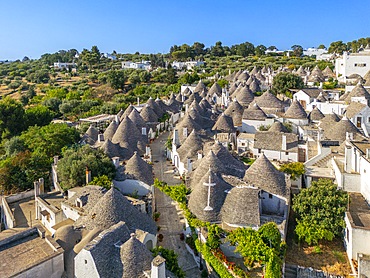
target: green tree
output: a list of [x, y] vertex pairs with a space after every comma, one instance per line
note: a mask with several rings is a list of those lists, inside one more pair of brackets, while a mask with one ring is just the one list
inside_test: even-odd
[[59, 160], [58, 165], [58, 176], [60, 179], [60, 183], [63, 189], [66, 189], [78, 186], [82, 186], [86, 184], [85, 173], [86, 168], [91, 172], [92, 178], [97, 177], [104, 175], [108, 176], [110, 179], [114, 178], [116, 170], [110, 158], [105, 155], [101, 150], [93, 149], [90, 146], [87, 145], [83, 146], [78, 146], [64, 150], [62, 154], [63, 158]]
[[304, 87], [304, 83], [302, 78], [299, 76], [291, 73], [285, 72], [280, 72], [274, 77], [272, 87], [274, 93], [276, 94], [280, 93], [285, 94], [287, 93], [289, 89], [300, 89]]
[[335, 41], [337, 42], [332, 42], [329, 47], [328, 52], [331, 53], [336, 53], [341, 54], [345, 51], [347, 50], [347, 45], [341, 41]]
[[25, 123], [26, 127], [35, 125], [42, 126], [49, 124], [55, 115], [48, 107], [40, 105], [38, 105], [30, 108], [25, 111]]
[[290, 48], [292, 48], [294, 56], [297, 57], [301, 57], [303, 54], [303, 50], [302, 46], [298, 45], [294, 45]]
[[348, 195], [346, 192], [337, 189], [337, 185], [334, 184], [332, 180], [326, 179], [320, 179], [316, 182], [312, 182], [310, 188], [302, 189], [300, 193], [293, 198], [293, 204], [292, 208], [297, 215], [297, 221], [296, 232], [300, 240], [304, 240], [309, 244], [317, 244], [320, 239], [332, 240], [334, 236], [340, 236], [345, 226], [344, 215], [348, 202]]
[[23, 130], [24, 126], [23, 120], [25, 111], [24, 110], [21, 103], [7, 96], [4, 99], [0, 100], [0, 132], [2, 137], [10, 137], [19, 134]]
[[47, 157], [51, 158], [56, 155], [60, 155], [63, 148], [71, 145], [76, 143], [79, 139], [79, 134], [75, 128], [71, 128], [66, 124], [50, 124], [42, 127], [38, 126], [33, 126], [29, 127], [27, 131], [23, 132], [20, 138], [24, 143], [27, 148], [33, 152], [43, 153]]
[[110, 178], [106, 175], [102, 175], [100, 176], [94, 177], [90, 184], [100, 186], [106, 188], [106, 189], [110, 189], [112, 185], [112, 179]]
[[303, 163], [299, 162], [291, 162], [293, 163], [289, 163], [281, 165], [280, 169], [278, 169], [282, 172], [289, 174], [292, 180], [298, 180], [296, 179], [305, 173], [305, 168]]
[[257, 45], [259, 46], [256, 46], [255, 50], [255, 54], [258, 56], [262, 56], [265, 55], [265, 51], [267, 50], [266, 46], [262, 45]]
[[122, 70], [111, 70], [107, 75], [107, 80], [110, 85], [113, 89], [118, 90], [124, 91], [126, 80], [127, 82], [127, 78], [124, 71]]
[[316, 48], [321, 49], [326, 49], [325, 45], [321, 44]]

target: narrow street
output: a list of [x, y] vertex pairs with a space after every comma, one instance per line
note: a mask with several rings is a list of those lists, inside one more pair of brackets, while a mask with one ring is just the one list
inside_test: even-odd
[[[180, 239], [180, 235], [182, 232], [185, 224], [184, 222], [184, 218], [181, 212], [176, 209], [176, 206], [172, 199], [159, 190], [155, 188], [155, 197], [157, 210], [160, 214], [157, 224], [160, 228], [158, 234], [163, 234], [163, 241], [158, 243], [165, 248], [174, 250], [178, 255], [179, 266], [185, 271], [187, 277], [200, 277], [200, 272], [195, 261], [192, 256], [187, 250], [185, 246], [185, 242]], [[170, 185], [178, 184], [181, 182], [180, 179], [174, 177], [173, 171], [174, 167], [166, 158], [163, 153], [165, 149], [164, 144], [169, 136], [169, 132], [165, 132], [158, 137], [151, 145], [152, 151], [152, 156], [154, 165], [153, 169], [156, 178]]]

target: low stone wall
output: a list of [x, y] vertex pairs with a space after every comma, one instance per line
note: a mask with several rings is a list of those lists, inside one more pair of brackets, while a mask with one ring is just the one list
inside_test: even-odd
[[5, 229], [8, 229], [13, 228], [16, 226], [16, 222], [12, 211], [9, 206], [7, 201], [5, 197], [1, 197], [1, 207], [2, 217], [1, 221], [4, 223]]
[[29, 198], [34, 196], [34, 189], [30, 190], [15, 194], [6, 196], [5, 198], [6, 198], [7, 203], [12, 203], [25, 199]]

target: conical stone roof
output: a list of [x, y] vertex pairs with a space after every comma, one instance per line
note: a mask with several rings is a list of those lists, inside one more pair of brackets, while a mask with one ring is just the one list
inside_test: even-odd
[[333, 77], [334, 79], [335, 75], [334, 72], [327, 66], [322, 72], [324, 76], [324, 77], [328, 78]]
[[144, 277], [144, 271], [149, 271], [151, 268], [151, 263], [153, 259], [152, 253], [148, 249], [143, 243], [138, 240], [134, 234], [132, 234], [130, 239], [125, 242], [120, 248], [120, 254], [121, 260], [123, 267], [123, 273], [122, 278]]
[[140, 141], [144, 144], [146, 143], [138, 128], [134, 124], [130, 119], [129, 117], [125, 117], [120, 124], [117, 129], [112, 139], [113, 144], [114, 143], [119, 143], [121, 147], [124, 147], [134, 151], [142, 150], [138, 148]]
[[271, 126], [268, 131], [271, 132], [278, 132], [289, 133], [289, 130], [280, 122], [279, 121], [275, 121]]
[[155, 223], [149, 215], [142, 213], [131, 204], [118, 189], [113, 187], [105, 193], [86, 216], [82, 216], [75, 222], [75, 226], [85, 226], [87, 230], [91, 230], [95, 229], [104, 230], [122, 221], [125, 222], [131, 232], [134, 232], [137, 228], [155, 235], [157, 231]]
[[147, 106], [149, 106], [155, 113], [158, 117], [161, 117], [164, 113], [164, 112], [160, 106], [156, 103], [154, 99], [150, 97], [147, 102]]
[[318, 122], [324, 118], [326, 116], [316, 107], [309, 113], [308, 117], [310, 121], [314, 122]]
[[191, 178], [191, 182], [192, 186], [197, 183], [201, 180], [203, 176], [207, 174], [207, 172], [211, 169], [212, 172], [217, 173], [226, 173], [225, 167], [213, 152], [214, 151], [209, 151], [209, 152], [206, 156], [201, 159], [199, 164], [195, 170], [193, 172]]
[[201, 139], [194, 129], [190, 134], [185, 140], [184, 142], [177, 151], [181, 159], [192, 158], [197, 157], [197, 153], [203, 149], [203, 143]]
[[99, 130], [98, 130], [93, 126], [91, 124], [86, 132], [86, 136], [87, 134], [93, 141], [97, 141], [98, 140]]
[[244, 85], [240, 85], [233, 95], [242, 106], [247, 107], [254, 99], [254, 95], [247, 85], [243, 86]]
[[340, 121], [340, 119], [337, 114], [333, 113], [327, 114], [320, 120], [319, 127], [325, 130], [329, 128], [335, 124], [335, 123]]
[[149, 185], [153, 185], [154, 183], [152, 166], [150, 165], [146, 162], [135, 152], [133, 156], [126, 162], [125, 171], [126, 174], [132, 178], [143, 182]]
[[257, 80], [255, 79], [254, 79], [249, 86], [250, 90], [254, 93], [262, 91], [261, 90], [261, 89]]
[[250, 120], [259, 120], [263, 121], [263, 120], [267, 119], [267, 116], [263, 110], [255, 103], [255, 104], [249, 106], [248, 108], [244, 110], [243, 115], [243, 119]]
[[259, 195], [259, 188], [248, 187], [233, 187], [227, 195], [223, 206], [221, 210], [221, 217], [222, 221], [230, 225], [247, 226], [260, 226], [260, 218]]
[[364, 76], [363, 78], [365, 81], [364, 86], [370, 86], [370, 69]]
[[246, 72], [245, 71], [241, 73], [237, 76], [237, 80], [243, 82], [243, 81], [247, 81], [249, 79], [250, 75]]
[[255, 101], [257, 104], [262, 110], [267, 108], [268, 109], [284, 110], [284, 105], [282, 101], [280, 100], [273, 94], [269, 91], [267, 91], [264, 93], [259, 97], [255, 98]]
[[346, 133], [353, 133], [354, 137], [356, 135], [360, 135], [360, 132], [356, 126], [345, 116], [338, 122], [330, 128], [329, 127], [326, 131], [325, 129], [324, 132], [325, 137], [331, 140], [339, 141], [340, 143], [346, 140]]
[[222, 113], [217, 120], [215, 124], [212, 128], [212, 130], [225, 133], [232, 133], [236, 132], [232, 118]]
[[186, 127], [187, 131], [187, 134], [190, 135], [190, 134], [193, 130], [198, 131], [202, 130], [201, 126], [195, 121], [191, 118], [189, 114], [185, 114], [185, 115], [181, 121], [176, 125], [176, 127], [177, 131], [178, 129], [180, 142], [184, 142], [187, 136], [184, 135], [184, 130]]
[[143, 119], [146, 123], [151, 123], [158, 122], [158, 119], [159, 117], [155, 112], [149, 105], [145, 105], [140, 112], [140, 114]]
[[284, 116], [285, 118], [298, 119], [307, 119], [307, 114], [301, 105], [298, 100], [294, 99], [291, 105], [285, 113]]
[[347, 102], [351, 102], [352, 97], [362, 97], [368, 100], [370, 100], [370, 95], [369, 93], [360, 82], [352, 89], [352, 90], [345, 100]]
[[221, 97], [222, 93], [222, 89], [218, 83], [216, 82], [214, 82], [210, 89], [209, 88], [208, 94], [211, 95], [215, 94], [220, 97]]
[[114, 120], [109, 124], [109, 125], [104, 132], [104, 140], [108, 140], [109, 138], [111, 141], [119, 125], [119, 123]]
[[120, 120], [121, 122], [124, 118], [129, 116], [131, 112], [135, 109], [133, 105], [131, 103], [126, 109], [120, 118]]
[[225, 111], [225, 115], [232, 117], [234, 125], [237, 126], [241, 126], [242, 124], [242, 116], [244, 111], [244, 107], [241, 105], [239, 103], [236, 98], [235, 98], [229, 105]]
[[203, 80], [199, 80], [198, 84], [197, 85], [194, 90], [194, 92], [199, 92], [203, 90], [203, 89], [207, 90], [207, 89], [206, 85], [201, 81]]
[[263, 153], [247, 170], [244, 177], [244, 181], [250, 184], [258, 187], [263, 190], [267, 192], [281, 196], [287, 197], [289, 194], [289, 190], [287, 187], [286, 181], [285, 174], [277, 170]]
[[133, 123], [139, 130], [139, 131], [143, 128], [148, 128], [146, 123], [142, 117], [141, 116], [139, 112], [136, 109], [132, 111], [129, 116], [128, 116]]
[[[210, 170], [209, 170], [206, 175], [195, 184], [190, 195], [189, 202], [189, 208], [192, 213], [199, 219], [203, 221], [211, 222], [219, 222], [221, 219], [220, 215], [220, 211], [222, 207], [227, 194], [225, 191], [233, 188], [227, 183], [218, 175]], [[210, 186], [210, 190], [204, 183], [211, 183], [215, 186]], [[208, 191], [210, 191], [209, 207], [207, 210], [208, 202]]]
[[110, 139], [106, 139], [108, 140], [105, 140], [101, 147], [100, 147], [107, 156], [111, 158], [116, 157], [122, 157], [121, 154], [121, 148], [118, 143], [116, 144], [112, 143]]

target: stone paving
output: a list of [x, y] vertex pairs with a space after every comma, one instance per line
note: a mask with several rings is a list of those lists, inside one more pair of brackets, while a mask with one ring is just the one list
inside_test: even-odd
[[[169, 197], [155, 188], [155, 194], [157, 211], [161, 213], [157, 224], [160, 228], [159, 233], [163, 235], [163, 240], [158, 244], [165, 248], [174, 250], [178, 255], [178, 261], [180, 266], [185, 272], [187, 277], [200, 277], [200, 272], [194, 259], [190, 253], [186, 250], [185, 243], [180, 238], [180, 234], [182, 233], [184, 226], [184, 218], [181, 211], [177, 210], [175, 202]], [[180, 184], [180, 180], [179, 177], [174, 176], [174, 168], [169, 161], [167, 161], [164, 153], [165, 149], [164, 144], [168, 137], [169, 133], [167, 132], [160, 135], [151, 145], [155, 177], [165, 182], [170, 185]]]

